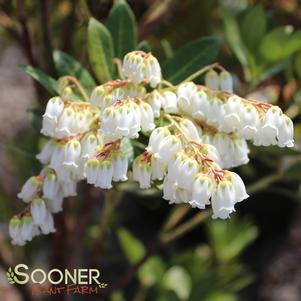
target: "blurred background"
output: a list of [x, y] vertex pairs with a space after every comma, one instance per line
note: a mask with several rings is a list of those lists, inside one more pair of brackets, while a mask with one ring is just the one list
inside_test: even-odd
[[[301, 153], [301, 2], [296, 0], [255, 1], [247, 0], [163, 0], [159, 1], [145, 0], [127, 1], [135, 16], [138, 26], [138, 39], [144, 49], [150, 49], [162, 64], [181, 46], [201, 36], [214, 36], [220, 38], [221, 44], [218, 61], [235, 76], [235, 93], [279, 105], [295, 122], [295, 149], [287, 149], [251, 147], [250, 163], [237, 169], [247, 184], [250, 198], [237, 206], [237, 211], [228, 221], [212, 221], [204, 216], [200, 218], [185, 206], [170, 206], [161, 197], [161, 192], [154, 190], [141, 191], [133, 184], [115, 186], [115, 190], [106, 193], [80, 183], [79, 196], [65, 200], [64, 212], [55, 216], [57, 232], [51, 236], [39, 237], [24, 247], [10, 246], [7, 224], [10, 218], [25, 206], [15, 196], [28, 176], [37, 174], [41, 167], [35, 156], [44, 140], [39, 133], [43, 109], [51, 95], [43, 86], [33, 80], [20, 68], [19, 64], [29, 64], [56, 79], [63, 75], [58, 70], [54, 50], [60, 50], [75, 58], [92, 73], [87, 54], [87, 24], [91, 16], [105, 24], [113, 2], [108, 0], [48, 0], [40, 1], [20, 0], [10, 1], [0, 0], [0, 231], [0, 301], [35, 300], [55, 300], [168, 301], [230, 301], [234, 300], [301, 301], [301, 213], [300, 209]], [[102, 280], [108, 283], [101, 296], [32, 296], [30, 286], [8, 285], [5, 275], [7, 268], [18, 263], [25, 263], [32, 267], [82, 268], [97, 267], [102, 271]], [[162, 230], [168, 229], [170, 234], [163, 245], [157, 241]]]

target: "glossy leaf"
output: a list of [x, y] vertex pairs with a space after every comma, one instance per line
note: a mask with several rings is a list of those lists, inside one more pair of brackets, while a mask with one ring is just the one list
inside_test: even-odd
[[114, 44], [115, 55], [121, 59], [122, 59], [125, 54], [135, 49], [137, 42], [137, 28], [134, 14], [128, 4], [123, 0], [118, 0], [114, 5], [110, 11], [107, 21], [107, 26], [112, 36]]
[[87, 70], [82, 66], [80, 62], [79, 62], [71, 56], [59, 50], [55, 50], [53, 54], [54, 63], [55, 63], [56, 70], [59, 76], [70, 75], [76, 77], [81, 84], [86, 88], [90, 90], [96, 85], [96, 84], [93, 78]]
[[165, 78], [175, 84], [179, 83], [185, 79], [190, 75], [205, 66], [212, 63], [216, 60], [218, 53], [219, 47], [219, 43], [217, 39], [212, 37], [202, 37], [187, 44], [177, 50], [171, 58], [167, 60], [163, 66], [162, 70]]
[[56, 80], [46, 74], [40, 70], [31, 66], [32, 65], [20, 65], [21, 70], [22, 69], [29, 75], [40, 83], [52, 96], [59, 95]]
[[104, 25], [93, 18], [90, 18], [88, 29], [88, 52], [91, 66], [98, 80], [102, 83], [112, 80], [114, 71], [114, 66], [113, 62], [114, 54], [112, 38], [110, 33]]

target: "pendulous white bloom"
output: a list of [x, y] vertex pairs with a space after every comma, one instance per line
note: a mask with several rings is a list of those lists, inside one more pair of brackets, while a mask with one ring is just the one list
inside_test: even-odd
[[140, 101], [142, 102], [138, 104], [140, 105], [139, 106], [141, 118], [141, 130], [144, 131], [144, 132], [153, 130], [155, 127], [154, 120], [154, 116], [153, 111], [151, 107], [148, 103]]
[[139, 183], [141, 189], [147, 189], [151, 187], [151, 165], [149, 159], [146, 154], [142, 154], [135, 159], [133, 163], [133, 179]]
[[220, 85], [220, 89], [225, 92], [229, 93], [233, 93], [233, 79], [231, 75], [228, 71], [224, 70], [219, 74]]
[[219, 90], [220, 86], [220, 79], [218, 73], [213, 69], [212, 69], [208, 71], [205, 76], [205, 83], [206, 87], [207, 87], [214, 90]]
[[294, 128], [292, 120], [287, 116], [285, 115], [283, 115], [283, 121], [280, 127], [279, 126], [278, 141], [278, 146], [283, 147], [293, 147], [294, 145]]
[[98, 107], [102, 111], [106, 108], [112, 105], [116, 102], [121, 99], [140, 97], [143, 98], [146, 93], [146, 89], [143, 87], [126, 80], [115, 80], [104, 84], [105, 85], [98, 86], [94, 89], [91, 95], [90, 100], [92, 105]]
[[21, 236], [24, 241], [31, 241], [35, 233], [35, 227], [33, 223], [33, 219], [32, 216], [28, 215], [24, 215], [21, 220]]
[[163, 104], [164, 100], [163, 96], [156, 90], [155, 90], [148, 94], [147, 94], [145, 98], [144, 99], [151, 107], [152, 108], [154, 117], [159, 117], [160, 115], [160, 111]]
[[162, 92], [163, 101], [162, 105], [163, 109], [166, 113], [177, 113], [178, 111], [178, 107], [177, 96], [174, 92], [170, 91], [166, 91]]
[[123, 62], [122, 70], [124, 75], [136, 84], [143, 82], [149, 83], [152, 88], [155, 88], [161, 81], [161, 69], [159, 64], [156, 58], [150, 53], [146, 53], [142, 51], [134, 51], [125, 55]]
[[193, 184], [192, 191], [192, 197], [189, 203], [193, 208], [205, 209], [205, 206], [210, 204], [210, 199], [215, 188], [214, 185], [212, 178], [207, 175], [200, 173], [195, 177]]
[[34, 226], [35, 225], [42, 225], [45, 221], [47, 217], [47, 210], [46, 205], [43, 199], [39, 198], [36, 198], [32, 200], [30, 210], [32, 217]]
[[55, 143], [52, 139], [48, 141], [47, 141], [43, 147], [41, 151], [36, 157], [42, 164], [48, 164], [50, 161], [55, 148]]
[[20, 218], [16, 216], [10, 220], [9, 227], [9, 234], [12, 239], [12, 244], [17, 245], [23, 246], [25, 243], [25, 242], [21, 234], [21, 227], [22, 223]]
[[129, 178], [127, 176], [128, 166], [128, 160], [127, 155], [119, 152], [117, 152], [112, 156], [113, 158], [112, 162], [113, 166], [113, 181], [125, 181]]
[[[134, 51], [125, 55], [122, 66], [122, 80], [113, 80], [95, 87], [87, 101], [70, 101], [70, 94], [65, 93], [63, 97], [54, 97], [49, 100], [43, 117], [41, 133], [51, 138], [36, 157], [45, 166], [39, 176], [29, 178], [17, 196], [30, 204], [10, 221], [9, 232], [13, 244], [23, 245], [37, 235], [55, 232], [53, 214], [62, 211], [64, 198], [77, 195], [77, 183], [84, 179], [90, 184], [103, 189], [112, 189], [112, 182], [126, 181], [128, 177], [128, 169], [133, 158], [132, 170], [133, 179], [139, 183], [140, 188], [149, 189], [153, 185], [162, 186], [163, 196], [170, 204], [187, 203], [194, 208], [202, 209], [211, 204], [214, 218], [227, 219], [235, 210], [234, 206], [248, 197], [243, 180], [236, 173], [226, 170], [248, 163], [249, 149], [247, 140], [257, 145], [277, 145], [281, 147], [294, 147], [294, 130], [292, 120], [282, 112], [279, 107], [252, 99], [248, 100], [233, 94], [233, 79], [230, 73], [224, 70], [218, 74], [213, 68], [205, 74], [205, 86], [185, 81], [175, 86], [162, 79], [161, 69], [157, 60], [152, 54], [141, 51]], [[141, 146], [145, 150], [135, 158], [131, 157]], [[136, 144], [130, 140], [139, 138]]]
[[67, 168], [77, 168], [78, 166], [78, 162], [80, 158], [81, 152], [81, 145], [79, 141], [74, 138], [70, 140], [69, 140], [66, 145], [64, 149], [64, 155], [63, 166]]
[[38, 193], [41, 189], [43, 184], [43, 178], [38, 176], [36, 177], [32, 177], [27, 180], [23, 186], [20, 193], [18, 194], [18, 198], [22, 199], [24, 202], [28, 202], [32, 200]]
[[213, 212], [213, 218], [216, 219], [216, 218], [227, 219], [231, 213], [235, 211], [234, 207], [235, 201], [236, 203], [235, 196], [235, 191], [234, 187], [231, 182], [225, 179], [217, 183], [217, 187], [213, 194], [212, 195], [211, 201]]
[[113, 172], [114, 172], [112, 160], [109, 160], [104, 158], [100, 158], [99, 160], [99, 164], [97, 177], [95, 185], [97, 187], [103, 188], [104, 189], [108, 189], [112, 188], [112, 186]]
[[41, 232], [46, 235], [55, 232], [54, 222], [52, 214], [49, 212], [47, 212], [45, 221], [44, 222], [41, 226], [40, 224]]

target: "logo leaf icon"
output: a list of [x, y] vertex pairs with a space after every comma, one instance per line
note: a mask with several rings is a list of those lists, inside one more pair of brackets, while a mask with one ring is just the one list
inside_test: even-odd
[[8, 279], [10, 284], [15, 284], [14, 277], [14, 272], [13, 272], [11, 267], [9, 267], [7, 272], [6, 273]]

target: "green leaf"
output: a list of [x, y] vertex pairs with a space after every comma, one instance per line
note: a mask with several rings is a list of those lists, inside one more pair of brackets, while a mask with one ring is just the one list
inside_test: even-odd
[[179, 83], [185, 79], [190, 75], [205, 66], [212, 63], [216, 60], [218, 53], [219, 47], [219, 43], [217, 39], [212, 37], [201, 37], [185, 45], [176, 51], [172, 57], [165, 62], [162, 69], [165, 78], [175, 84]]
[[58, 92], [56, 80], [46, 74], [40, 70], [31, 66], [32, 65], [20, 65], [20, 68], [26, 72], [29, 75], [40, 83], [52, 96], [59, 95], [59, 92]]
[[151, 51], [151, 49], [149, 43], [145, 40], [142, 41], [137, 45], [136, 50], [140, 50], [145, 52], [147, 53]]
[[114, 66], [113, 62], [114, 54], [112, 38], [110, 33], [105, 26], [93, 18], [90, 18], [88, 28], [88, 49], [89, 59], [92, 67], [98, 80], [102, 83], [112, 80], [114, 71]]
[[191, 292], [192, 287], [192, 283], [190, 275], [188, 273], [183, 267], [179, 266], [173, 266], [168, 270], [164, 276], [162, 283], [164, 288], [167, 289], [174, 291], [177, 296], [180, 300], [188, 300], [189, 297]]
[[[267, 21], [265, 13], [263, 8], [261, 5], [257, 5], [248, 11], [244, 18], [243, 18], [241, 26], [241, 35], [243, 40], [245, 44], [251, 51], [255, 51], [256, 52], [261, 41], [266, 31], [267, 25]], [[249, 25], [252, 24], [251, 26]]]
[[247, 53], [245, 48], [242, 42], [241, 36], [238, 23], [235, 19], [229, 16], [225, 16], [223, 19], [226, 38], [232, 50], [240, 62], [242, 66], [246, 67], [248, 66], [248, 62]]
[[93, 78], [87, 70], [82, 66], [80, 62], [79, 62], [71, 56], [59, 50], [55, 50], [53, 54], [53, 58], [55, 63], [56, 70], [59, 76], [71, 75], [78, 79], [78, 80], [86, 89], [90, 90], [94, 89], [93, 88], [96, 84]]
[[260, 52], [265, 59], [269, 61], [274, 62], [287, 58], [295, 52], [301, 48], [301, 31], [297, 31], [293, 32], [290, 26], [284, 26], [282, 27], [278, 27], [273, 30], [264, 37], [260, 46]]
[[116, 1], [114, 5], [110, 11], [107, 21], [107, 26], [112, 36], [114, 44], [115, 55], [121, 59], [122, 59], [125, 54], [135, 49], [137, 42], [137, 28], [134, 14], [128, 4], [124, 0]]
[[133, 264], [140, 260], [144, 255], [145, 254], [145, 250], [143, 244], [138, 240], [128, 231], [124, 228], [120, 228], [117, 232], [117, 235], [123, 251], [125, 254], [130, 263]]
[[148, 259], [139, 270], [138, 273], [139, 278], [143, 285], [147, 286], [151, 286], [161, 282], [162, 279], [165, 271], [165, 266], [163, 261], [159, 257], [155, 256], [153, 256]]
[[228, 262], [238, 256], [243, 250], [247, 246], [254, 241], [258, 234], [257, 228], [251, 224], [248, 220], [239, 220], [234, 217], [227, 221], [217, 220], [213, 222], [212, 221], [208, 222], [208, 235], [211, 241], [212, 247], [219, 261], [224, 263]]
[[300, 81], [301, 79], [301, 51], [297, 54], [295, 62], [295, 70], [299, 78]]

